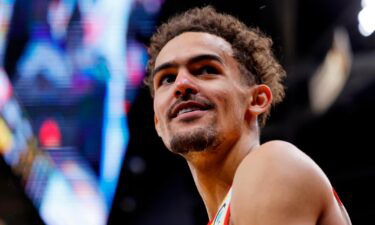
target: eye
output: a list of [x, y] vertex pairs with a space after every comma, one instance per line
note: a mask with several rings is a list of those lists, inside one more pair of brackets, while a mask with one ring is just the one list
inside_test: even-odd
[[167, 75], [163, 75], [160, 79], [159, 82], [159, 86], [160, 86], [173, 83], [175, 80], [176, 76], [173, 74], [165, 74]]
[[206, 66], [203, 66], [192, 72], [196, 75], [200, 75], [215, 74], [219, 74], [218, 68], [217, 70], [215, 67], [208, 65], [204, 65]]

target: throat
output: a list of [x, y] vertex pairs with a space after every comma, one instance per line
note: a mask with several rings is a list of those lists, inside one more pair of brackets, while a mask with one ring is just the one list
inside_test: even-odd
[[219, 163], [211, 164], [208, 162], [210, 157], [206, 156], [213, 153], [207, 152], [202, 152], [205, 156], [203, 160], [199, 160], [196, 153], [193, 162], [188, 159], [188, 164], [198, 191], [205, 205], [210, 220], [216, 215], [217, 211], [231, 187], [233, 181], [234, 173], [234, 169], [226, 166], [225, 167], [226, 163], [218, 164]]
[[238, 167], [245, 157], [253, 151], [255, 151], [259, 145], [259, 139], [245, 138], [240, 140], [233, 145], [223, 147], [222, 145], [217, 148], [210, 151], [199, 152], [195, 152], [184, 155], [187, 161], [195, 183], [200, 194], [203, 200], [210, 219], [214, 217], [217, 211], [231, 187]]

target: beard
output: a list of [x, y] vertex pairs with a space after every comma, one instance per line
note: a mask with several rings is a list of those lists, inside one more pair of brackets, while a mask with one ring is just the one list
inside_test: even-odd
[[204, 127], [197, 128], [190, 131], [177, 134], [174, 134], [171, 139], [170, 144], [171, 151], [178, 154], [186, 154], [190, 152], [202, 152], [213, 148], [218, 145], [218, 134], [216, 130], [212, 124], [211, 126], [203, 128]]

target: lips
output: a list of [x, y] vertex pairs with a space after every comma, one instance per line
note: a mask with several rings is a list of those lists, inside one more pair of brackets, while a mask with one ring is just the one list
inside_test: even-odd
[[191, 101], [188, 101], [176, 104], [174, 107], [173, 106], [170, 114], [169, 114], [171, 119], [175, 118], [176, 117], [185, 113], [196, 111], [204, 111], [213, 108], [213, 106], [211, 103], [204, 101], [195, 101], [189, 100]]

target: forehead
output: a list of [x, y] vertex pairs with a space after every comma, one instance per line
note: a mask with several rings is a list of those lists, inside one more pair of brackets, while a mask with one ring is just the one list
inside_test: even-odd
[[212, 54], [218, 56], [225, 60], [229, 58], [227, 57], [233, 56], [233, 51], [231, 45], [227, 41], [220, 37], [208, 33], [200, 32], [185, 32], [175, 37], [168, 42], [162, 49], [159, 53], [155, 61], [155, 67], [161, 64], [168, 62], [183, 62], [194, 56], [204, 54]]

